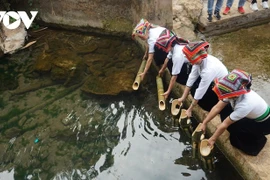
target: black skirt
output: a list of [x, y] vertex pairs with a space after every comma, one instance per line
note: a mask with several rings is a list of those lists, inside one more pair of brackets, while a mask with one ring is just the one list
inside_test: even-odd
[[[167, 57], [168, 53], [167, 53], [161, 49], [156, 46], [154, 46], [154, 50], [155, 50], [154, 54], [154, 58], [155, 64], [159, 67], [164, 64], [164, 62]], [[170, 64], [171, 68], [172, 67], [171, 65], [173, 64]], [[168, 65], [169, 67], [169, 62]]]
[[[177, 82], [183, 85], [186, 85], [187, 80], [192, 68], [191, 64], [187, 63], [184, 63], [179, 74], [178, 75], [176, 82]], [[153, 48], [155, 49], [154, 58], [155, 64], [159, 67], [164, 64], [164, 62], [167, 57], [168, 53], [167, 53], [156, 46]], [[171, 74], [172, 72], [173, 63], [172, 59], [169, 59], [167, 66], [168, 69]]]
[[[262, 122], [256, 122], [255, 120], [247, 118], [244, 118], [232, 124], [227, 128], [230, 134], [230, 141], [231, 145], [239, 149], [245, 153], [249, 155], [255, 156], [258, 155], [266, 143], [267, 139], [264, 135], [270, 134], [270, 118]], [[220, 116], [222, 121], [226, 119], [233, 111], [229, 103], [226, 107], [227, 111], [221, 111]], [[230, 107], [230, 110], [229, 109], [228, 107]]]
[[184, 63], [179, 74], [177, 76], [176, 82], [180, 83], [178, 84], [186, 85], [187, 80], [192, 68], [192, 65], [188, 63]]
[[[212, 90], [213, 84], [212, 82], [211, 84], [208, 88], [206, 92], [202, 98], [202, 99], [199, 100], [198, 103], [199, 106], [206, 111], [210, 111], [211, 110], [213, 106], [215, 106], [218, 102], [219, 101], [217, 96], [215, 92]], [[194, 98], [194, 97], [196, 90], [198, 87], [201, 80], [200, 76], [195, 82], [191, 88], [190, 92], [193, 98]]]

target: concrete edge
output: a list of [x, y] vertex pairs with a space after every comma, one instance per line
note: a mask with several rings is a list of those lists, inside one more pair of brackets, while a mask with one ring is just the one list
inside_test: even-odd
[[[227, 131], [219, 137], [216, 142], [216, 146], [225, 156], [231, 163], [232, 165], [245, 180], [261, 180], [260, 173], [255, 170], [254, 166], [255, 165], [248, 161], [249, 156], [243, 153], [239, 150], [233, 147], [230, 143], [229, 136], [229, 132]], [[208, 123], [207, 128], [207, 137], [211, 136], [215, 131], [217, 126], [221, 123], [220, 117], [216, 116], [212, 121]], [[194, 109], [193, 114], [198, 121], [201, 123], [208, 113], [209, 112], [205, 111], [198, 106], [197, 105]], [[177, 82], [172, 90], [172, 94], [177, 97], [181, 97], [182, 94], [184, 90], [185, 86], [182, 85], [178, 83]], [[167, 69], [164, 74], [163, 79], [163, 83], [169, 84], [171, 76], [169, 71]], [[188, 107], [192, 101], [193, 98], [190, 94], [187, 99], [184, 103], [185, 106]]]
[[[229, 132], [225, 130], [225, 133], [220, 136], [216, 141], [215, 148], [219, 149], [229, 161], [239, 174], [246, 180], [265, 180], [268, 178], [268, 174], [262, 169], [258, 168], [258, 161], [263, 157], [257, 156], [250, 156], [243, 153], [239, 150], [235, 148], [230, 144], [229, 137]], [[211, 136], [215, 131], [217, 126], [221, 123], [220, 117], [216, 116], [212, 121], [208, 123], [207, 127], [206, 132], [207, 137]], [[198, 106], [196, 106], [192, 112], [194, 116], [198, 122], [202, 122], [208, 113], [209, 112], [205, 111]], [[171, 94], [176, 97], [180, 97], [184, 91], [185, 86], [182, 85], [176, 82], [172, 90]], [[170, 82], [171, 77], [170, 73], [167, 68], [164, 73], [162, 78], [165, 85], [168, 86]], [[193, 97], [189, 95], [184, 103], [184, 106], [188, 107], [192, 101]], [[158, 73], [159, 69], [153, 61], [151, 68], [154, 66], [154, 70]], [[138, 43], [143, 50], [145, 46], [139, 42]], [[261, 156], [265, 155], [261, 151]], [[265, 151], [268, 150], [264, 147]], [[269, 147], [270, 149], [270, 144]]]

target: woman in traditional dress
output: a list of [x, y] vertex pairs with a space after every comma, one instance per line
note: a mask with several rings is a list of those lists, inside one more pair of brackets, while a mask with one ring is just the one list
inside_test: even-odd
[[175, 83], [176, 82], [181, 83], [179, 84], [185, 85], [189, 74], [191, 70], [191, 65], [188, 60], [185, 56], [182, 50], [184, 47], [188, 42], [189, 41], [179, 37], [178, 37], [172, 32], [166, 29], [162, 32], [160, 36], [157, 40], [155, 46], [164, 51], [168, 54], [160, 70], [159, 69], [159, 74], [161, 77], [168, 65], [168, 68], [172, 76], [167, 90], [161, 95], [164, 95], [166, 99], [170, 93]]
[[190, 91], [193, 98], [192, 102], [186, 112], [187, 116], [191, 117], [193, 108], [198, 104], [203, 110], [210, 111], [213, 106], [218, 102], [218, 98], [216, 94], [212, 90], [212, 86], [214, 82], [214, 79], [223, 77], [228, 74], [228, 70], [225, 66], [220, 60], [213, 56], [208, 54], [207, 50], [209, 46], [209, 43], [205, 41], [187, 45], [183, 48], [183, 52], [192, 65], [192, 69], [187, 81], [186, 86], [182, 95], [182, 97], [178, 98], [178, 103], [181, 104], [186, 98]]
[[[219, 136], [227, 129], [230, 133], [230, 141], [233, 146], [241, 150], [247, 154], [256, 156], [261, 150], [264, 146], [267, 140], [265, 136], [270, 133], [270, 110], [269, 106], [262, 97], [261, 97], [254, 91], [250, 89], [252, 80], [251, 75], [243, 70], [236, 69], [224, 77], [220, 79], [215, 79], [215, 85], [213, 90], [217, 95], [220, 100], [211, 110], [204, 120], [202, 124], [201, 129], [205, 131], [207, 123], [211, 121], [216, 115], [220, 113], [221, 118], [222, 122], [218, 127], [214, 134], [209, 138], [208, 142], [209, 146], [213, 146]], [[227, 112], [222, 111], [229, 103], [232, 107], [231, 112], [225, 111]]]
[[144, 55], [143, 59], [147, 59], [147, 61], [144, 70], [140, 75], [142, 80], [144, 79], [145, 75], [149, 69], [153, 60], [154, 59], [157, 66], [159, 66], [163, 64], [166, 57], [168, 53], [156, 47], [155, 44], [160, 35], [167, 28], [150, 23], [145, 19], [141, 19], [134, 29], [132, 34], [133, 40], [135, 37], [139, 37], [142, 40], [146, 42], [145, 54]]

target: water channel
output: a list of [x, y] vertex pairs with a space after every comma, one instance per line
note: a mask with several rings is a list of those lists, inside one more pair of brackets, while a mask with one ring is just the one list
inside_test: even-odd
[[[211, 171], [203, 169], [199, 160], [192, 158], [190, 139], [174, 125], [170, 112], [170, 105], [168, 101], [166, 111], [160, 111], [158, 108], [155, 79], [155, 72], [150, 72], [138, 91], [132, 91], [131, 86], [140, 64], [140, 60], [143, 53], [134, 42], [115, 38], [56, 30], [48, 29], [40, 32], [31, 33], [30, 40], [37, 40], [37, 43], [26, 49], [0, 59], [0, 85], [1, 89], [0, 102], [0, 179], [52, 179], [56, 180], [73, 179], [117, 179], [122, 180], [133, 179], [162, 180], [166, 179], [215, 180], [229, 179], [242, 180], [238, 173], [221, 153], [217, 150], [215, 154], [215, 169]], [[231, 70], [238, 62], [249, 70], [255, 72], [255, 80], [260, 79], [268, 84], [267, 68], [259, 74], [255, 66], [250, 67], [249, 61], [239, 62], [238, 58], [227, 58], [235, 53], [235, 46], [238, 42], [227, 45], [236, 37], [243, 35], [240, 41], [244, 44], [250, 43], [245, 34], [253, 32], [253, 36], [260, 37], [259, 32], [268, 32], [269, 25], [251, 28], [221, 36], [210, 38], [213, 54], [220, 57]], [[262, 47], [269, 47], [269, 32], [268, 34], [268, 44], [256, 43], [252, 48], [265, 52], [265, 56], [261, 56], [269, 59], [269, 53]], [[245, 56], [246, 52], [250, 51], [247, 46], [238, 45], [237, 57]], [[263, 59], [257, 58], [261, 60], [255, 63], [259, 69], [269, 67], [269, 65], [258, 65]], [[253, 56], [259, 56], [260, 53], [254, 52]], [[263, 89], [258, 88], [262, 94]]]

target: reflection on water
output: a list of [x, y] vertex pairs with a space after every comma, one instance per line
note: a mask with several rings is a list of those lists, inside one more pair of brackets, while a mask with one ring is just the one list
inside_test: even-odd
[[[0, 126], [1, 130], [0, 153], [0, 179], [52, 179], [56, 180], [73, 179], [162, 179], [241, 179], [222, 154], [216, 151], [216, 169], [212, 172], [204, 171], [201, 167], [200, 161], [192, 158], [192, 151], [190, 141], [178, 128], [174, 127], [168, 104], [165, 111], [159, 111], [156, 91], [155, 76], [148, 73], [148, 84], [142, 84], [139, 91], [134, 92], [126, 91], [114, 96], [108, 95], [98, 95], [82, 92], [80, 81], [59, 81], [20, 93], [15, 94], [8, 90], [2, 90], [0, 98]], [[45, 51], [46, 57], [55, 55], [63, 57], [63, 61], [54, 62], [53, 66], [59, 68], [61, 63], [69, 61], [64, 65], [77, 65], [71, 59], [81, 59], [75, 57], [76, 53], [70, 54], [69, 59], [59, 52], [47, 47], [69, 47], [58, 39], [59, 45], [54, 40], [58, 33], [50, 31], [53, 36], [45, 36], [45, 50], [40, 46], [20, 52], [1, 61], [0, 72], [5, 79], [12, 78], [19, 86], [32, 87], [40, 81], [44, 81], [51, 77], [50, 71], [39, 74], [32, 72], [25, 73], [26, 69], [31, 69], [33, 62]], [[88, 57], [97, 57], [91, 53], [98, 52], [98, 57], [103, 52], [95, 46], [96, 51], [87, 51], [80, 49], [80, 56], [87, 53], [87, 62], [88, 70], [82, 69], [85, 75], [93, 77], [96, 72], [104, 79], [113, 72], [102, 72], [98, 69], [93, 68], [92, 60]], [[123, 72], [127, 66], [130, 72], [133, 66], [133, 77], [124, 77], [133, 79], [140, 62], [132, 58], [129, 63], [121, 64]], [[109, 66], [109, 69], [116, 70], [106, 63], [107, 58], [98, 58], [94, 64], [101, 64]], [[61, 37], [76, 37], [80, 40], [79, 36], [69, 32], [61, 32]], [[57, 69], [58, 77], [65, 72], [61, 69]], [[139, 50], [130, 45], [132, 53]], [[115, 83], [105, 85], [112, 89]], [[72, 45], [77, 48], [76, 42], [73, 38]], [[27, 59], [22, 59], [26, 54], [30, 54]], [[12, 71], [6, 67], [11, 66], [15, 67]], [[103, 42], [103, 47], [108, 45]], [[128, 85], [131, 89], [132, 82]], [[6, 89], [12, 89], [12, 85]], [[9, 77], [7, 72], [12, 73]], [[115, 56], [115, 52], [110, 50]]]

